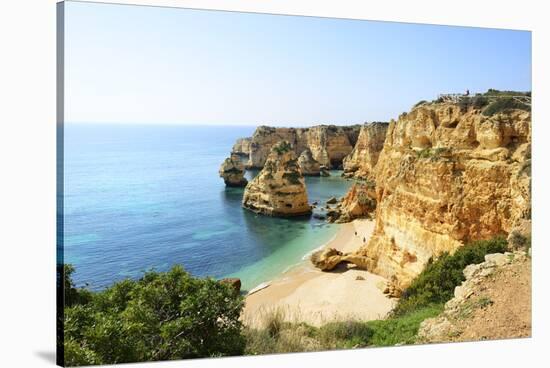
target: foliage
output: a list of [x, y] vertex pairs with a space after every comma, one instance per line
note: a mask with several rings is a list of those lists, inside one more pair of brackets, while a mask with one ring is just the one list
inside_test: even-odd
[[[243, 305], [242, 297], [236, 294], [231, 286], [220, 283], [212, 279], [201, 279], [193, 278], [180, 267], [176, 266], [166, 273], [148, 272], [139, 280], [124, 280], [103, 291], [89, 294], [92, 298], [65, 307], [64, 334], [65, 364], [74, 366], [89, 364], [105, 364], [233, 355], [241, 355], [244, 350], [244, 338], [241, 334], [241, 324], [239, 318]], [[72, 281], [65, 284], [72, 288]], [[78, 295], [84, 290], [77, 290]]]
[[416, 151], [417, 157], [421, 159], [430, 158], [433, 160], [436, 160], [440, 158], [441, 154], [449, 150], [445, 147], [438, 147], [436, 148], [425, 148], [418, 151]]
[[415, 108], [421, 105], [428, 103], [426, 100], [422, 100], [418, 102], [412, 107]]
[[273, 147], [273, 150], [279, 155], [280, 155], [291, 150], [292, 147], [290, 143], [286, 141], [281, 141]]
[[525, 92], [519, 91], [508, 91], [504, 90], [504, 91], [493, 89], [488, 89], [484, 94], [484, 96], [531, 96], [531, 92], [529, 91]]
[[282, 177], [285, 179], [286, 179], [292, 184], [301, 184], [300, 178], [301, 178], [300, 174], [297, 172], [286, 172], [288, 173], [284, 173]]
[[367, 322], [367, 325], [371, 328], [373, 332], [368, 345], [381, 346], [387, 346], [399, 344], [411, 344], [415, 342], [419, 327], [422, 321], [428, 318], [435, 317], [443, 311], [443, 304], [432, 304], [413, 310], [408, 313], [398, 316], [394, 316], [384, 320], [379, 320]]
[[71, 306], [77, 304], [84, 304], [90, 301], [92, 297], [92, 295], [88, 290], [84, 289], [77, 289], [74, 284], [72, 280], [72, 276], [75, 270], [72, 265], [67, 264], [63, 265], [62, 272], [63, 287], [64, 295], [64, 306]]
[[505, 252], [507, 247], [507, 241], [501, 238], [474, 242], [458, 249], [454, 254], [444, 253], [435, 261], [430, 261], [424, 271], [415, 278], [409, 287], [404, 292], [402, 297], [393, 312], [393, 315], [398, 316], [406, 314], [410, 312], [430, 305], [443, 303], [452, 298], [455, 287], [465, 280], [463, 273], [463, 269], [470, 264], [483, 263], [485, 254]]
[[[288, 353], [293, 352], [356, 348], [372, 346], [385, 346], [414, 343], [420, 324], [424, 320], [438, 315], [443, 309], [443, 305], [439, 305], [432, 305], [411, 312], [402, 316], [397, 316], [382, 320], [363, 322], [354, 321], [336, 322], [328, 323], [320, 327], [315, 327], [302, 323], [294, 323], [282, 322], [280, 314], [275, 313], [266, 317], [269, 321], [276, 320], [276, 324], [268, 323], [265, 329], [244, 329], [247, 342], [246, 353], [254, 355], [259, 354]], [[277, 325], [277, 334], [271, 333], [272, 325]]]
[[497, 113], [502, 112], [513, 109], [517, 109], [527, 111], [531, 110], [530, 106], [522, 102], [516, 100], [510, 97], [505, 97], [497, 99], [493, 102], [482, 111], [483, 116], [491, 116]]

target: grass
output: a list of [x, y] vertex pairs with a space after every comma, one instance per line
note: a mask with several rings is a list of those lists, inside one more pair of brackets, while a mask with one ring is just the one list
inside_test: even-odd
[[315, 327], [302, 323], [295, 323], [283, 322], [284, 314], [277, 310], [265, 316], [265, 328], [261, 329], [246, 328], [244, 334], [247, 342], [245, 353], [250, 355], [297, 352], [358, 348], [380, 346], [388, 346], [415, 343], [420, 323], [425, 319], [437, 316], [443, 309], [443, 304], [431, 305], [398, 317], [391, 317], [387, 319], [364, 322], [349, 321], [328, 323], [320, 327]]

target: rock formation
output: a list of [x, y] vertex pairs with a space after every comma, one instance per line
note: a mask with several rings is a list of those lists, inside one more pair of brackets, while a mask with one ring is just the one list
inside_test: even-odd
[[376, 122], [363, 125], [360, 130], [357, 142], [352, 151], [343, 161], [344, 176], [349, 177], [354, 177], [373, 181], [375, 176], [375, 167], [377, 163], [379, 155], [383, 148], [389, 123], [380, 123]]
[[396, 276], [400, 287], [406, 287], [415, 276], [422, 271], [429, 258], [445, 251], [453, 251], [467, 242], [508, 234], [517, 229], [529, 229], [531, 204], [530, 191], [530, 177], [531, 113], [523, 110], [507, 110], [491, 116], [484, 116], [478, 108], [470, 107], [465, 111], [459, 104], [445, 103], [433, 103], [419, 106], [390, 123], [384, 147], [376, 167], [376, 224], [374, 234], [366, 246], [357, 253], [369, 259], [368, 269], [387, 278]]
[[[321, 165], [331, 168], [337, 168], [341, 166], [344, 158], [351, 152], [358, 138], [360, 125], [348, 126], [321, 125], [307, 128], [278, 128], [263, 126], [258, 127], [250, 139], [249, 148], [249, 159], [247, 167], [254, 168], [262, 168], [264, 165], [272, 147], [279, 142], [283, 140], [288, 141], [296, 155], [300, 155], [306, 148], [309, 148], [314, 159]], [[237, 148], [244, 152], [245, 148]]]
[[376, 208], [376, 199], [375, 189], [371, 182], [354, 184], [337, 205], [337, 206], [326, 214], [329, 222], [343, 223], [351, 221], [358, 218], [364, 218], [373, 215]]
[[300, 168], [303, 175], [308, 176], [320, 176], [320, 166], [319, 162], [314, 159], [311, 152], [309, 148], [306, 148], [301, 154], [298, 159], [298, 164]]
[[529, 236], [531, 215], [530, 176], [531, 112], [521, 110], [505, 110], [487, 117], [475, 106], [464, 107], [446, 102], [422, 104], [389, 124], [383, 150], [378, 159], [375, 171], [376, 224], [374, 232], [368, 244], [355, 253], [357, 265], [390, 279], [395, 278], [397, 286], [404, 289], [424, 268], [429, 259], [446, 251], [450, 252], [471, 241], [518, 233], [522, 236]]
[[282, 141], [273, 146], [263, 168], [257, 176], [246, 186], [242, 203], [243, 207], [258, 213], [266, 215], [284, 217], [305, 215], [311, 213], [311, 209], [308, 203], [308, 199], [304, 179], [297, 162], [296, 155], [290, 143], [286, 141]]
[[239, 156], [248, 157], [250, 153], [250, 148], [251, 138], [239, 138], [234, 145], [231, 153], [239, 155]]
[[221, 166], [219, 170], [219, 174], [223, 179], [226, 185], [232, 187], [242, 187], [246, 186], [248, 182], [244, 175], [245, 171], [244, 169], [244, 165], [241, 161], [239, 156], [233, 153], [232, 153], [230, 157], [225, 159]]

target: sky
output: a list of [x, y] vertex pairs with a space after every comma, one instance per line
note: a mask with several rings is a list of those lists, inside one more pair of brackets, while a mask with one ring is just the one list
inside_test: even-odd
[[370, 121], [387, 121], [408, 110], [418, 101], [435, 99], [439, 93], [481, 92], [491, 88], [507, 90], [531, 90], [531, 32], [520, 31], [290, 16], [93, 3], [65, 2], [65, 122], [82, 123], [200, 124], [300, 126], [323, 124], [352, 124]]

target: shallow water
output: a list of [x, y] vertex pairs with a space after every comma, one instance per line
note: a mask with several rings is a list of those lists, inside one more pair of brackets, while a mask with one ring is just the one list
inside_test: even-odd
[[[260, 216], [241, 208], [242, 188], [226, 188], [222, 179], [218, 177], [218, 168], [237, 138], [252, 135], [254, 127], [224, 127], [67, 124], [65, 129], [64, 194], [64, 261], [77, 267], [74, 278], [78, 286], [87, 284], [92, 289], [100, 289], [126, 277], [137, 278], [147, 269], [165, 271], [175, 264], [180, 264], [193, 275], [217, 277], [235, 276], [241, 278], [244, 289], [249, 289], [278, 275], [290, 266], [299, 262], [306, 253], [328, 241], [335, 233], [338, 225], [330, 225], [315, 219], [283, 219]], [[339, 177], [339, 172], [328, 178], [306, 177], [309, 201], [324, 201], [330, 197], [343, 195], [352, 183]], [[250, 177], [255, 173], [246, 173]]]

